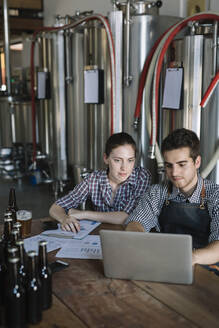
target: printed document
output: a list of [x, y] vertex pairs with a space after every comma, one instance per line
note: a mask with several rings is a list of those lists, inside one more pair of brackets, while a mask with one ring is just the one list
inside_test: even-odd
[[82, 239], [85, 237], [98, 226], [102, 223], [94, 221], [88, 220], [80, 220], [80, 231], [76, 233], [74, 233], [70, 231], [63, 231], [60, 224], [58, 224], [58, 229], [52, 230], [48, 230], [41, 233], [41, 235], [44, 235], [50, 237], [66, 238], [73, 239]]
[[46, 240], [48, 242], [47, 247], [47, 252], [50, 252], [63, 246], [62, 240], [61, 240], [57, 238], [52, 238], [45, 236], [41, 235], [37, 235], [32, 237], [24, 239], [24, 247], [26, 252], [34, 250], [35, 251], [38, 253], [39, 242], [42, 240]]
[[66, 242], [62, 249], [57, 252], [56, 257], [63, 258], [67, 258], [88, 259], [102, 259], [102, 252], [100, 240], [100, 236], [98, 235], [90, 235], [81, 240], [71, 240], [69, 239], [67, 244]]

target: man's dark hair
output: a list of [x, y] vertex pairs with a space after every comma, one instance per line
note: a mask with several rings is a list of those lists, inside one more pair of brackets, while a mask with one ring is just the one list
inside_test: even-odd
[[133, 138], [128, 134], [124, 132], [119, 132], [121, 133], [116, 133], [110, 136], [107, 141], [106, 144], [105, 149], [105, 153], [107, 157], [109, 156], [112, 150], [120, 146], [125, 145], [127, 144], [132, 146], [136, 156], [137, 149], [136, 148], [136, 144]]
[[184, 147], [188, 147], [190, 150], [190, 156], [195, 162], [196, 158], [200, 155], [200, 141], [196, 134], [193, 131], [183, 128], [179, 129], [177, 129], [172, 132], [164, 139], [162, 143], [161, 149], [162, 155], [166, 151], [177, 149]]

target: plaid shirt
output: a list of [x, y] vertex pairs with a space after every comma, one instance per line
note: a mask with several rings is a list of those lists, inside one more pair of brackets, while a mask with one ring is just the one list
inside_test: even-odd
[[119, 186], [114, 197], [113, 202], [111, 201], [112, 197], [112, 189], [108, 179], [106, 170], [99, 170], [95, 171], [90, 174], [67, 195], [57, 200], [56, 204], [64, 208], [67, 213], [70, 208], [76, 208], [83, 202], [88, 199], [92, 201], [95, 211], [104, 212], [123, 211], [129, 214], [136, 206], [140, 198], [144, 193], [147, 189], [151, 182], [151, 175], [149, 171], [140, 167], [136, 167], [138, 168], [134, 168], [131, 174], [127, 180]]
[[[152, 228], [156, 228], [156, 231], [160, 231], [158, 219], [165, 201], [166, 199], [171, 200], [178, 202], [184, 202], [188, 201], [191, 203], [201, 203], [201, 193], [203, 180], [199, 174], [197, 187], [191, 196], [187, 198], [179, 191], [179, 189], [173, 186], [172, 193], [168, 196], [168, 184], [160, 185], [157, 184], [150, 187], [148, 191], [142, 198], [138, 205], [131, 215], [130, 215], [125, 222], [125, 225], [132, 221], [136, 221], [140, 223], [144, 227], [145, 231], [149, 232]], [[209, 243], [215, 240], [219, 240], [219, 185], [216, 184], [204, 178], [205, 194], [204, 202], [207, 206], [208, 211], [211, 218], [210, 228]]]

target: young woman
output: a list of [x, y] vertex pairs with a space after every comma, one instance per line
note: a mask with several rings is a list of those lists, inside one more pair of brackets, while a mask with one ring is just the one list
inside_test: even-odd
[[[107, 223], [122, 224], [128, 216], [135, 208], [141, 196], [144, 194], [151, 182], [151, 175], [149, 171], [140, 167], [135, 168], [136, 152], [136, 144], [132, 137], [126, 133], [122, 132], [111, 135], [106, 143], [104, 157], [104, 161], [107, 166], [107, 170], [97, 170], [92, 173], [79, 184], [67, 195], [57, 200], [51, 207], [49, 212], [51, 217], [59, 221], [63, 230], [76, 232], [80, 230], [80, 225], [79, 220], [84, 219], [93, 220]], [[90, 199], [94, 207], [94, 211], [86, 211], [77, 210], [77, 207], [87, 199]]]

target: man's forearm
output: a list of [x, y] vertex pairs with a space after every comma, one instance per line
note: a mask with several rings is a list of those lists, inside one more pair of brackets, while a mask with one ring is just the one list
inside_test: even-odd
[[215, 241], [213, 242], [212, 242], [204, 248], [197, 249], [193, 251], [193, 264], [207, 264], [205, 265], [211, 264], [215, 264], [213, 263], [219, 262], [219, 241]]
[[130, 222], [129, 222], [125, 229], [127, 231], [143, 232], [145, 232], [145, 230], [143, 226], [138, 222], [134, 221]]

